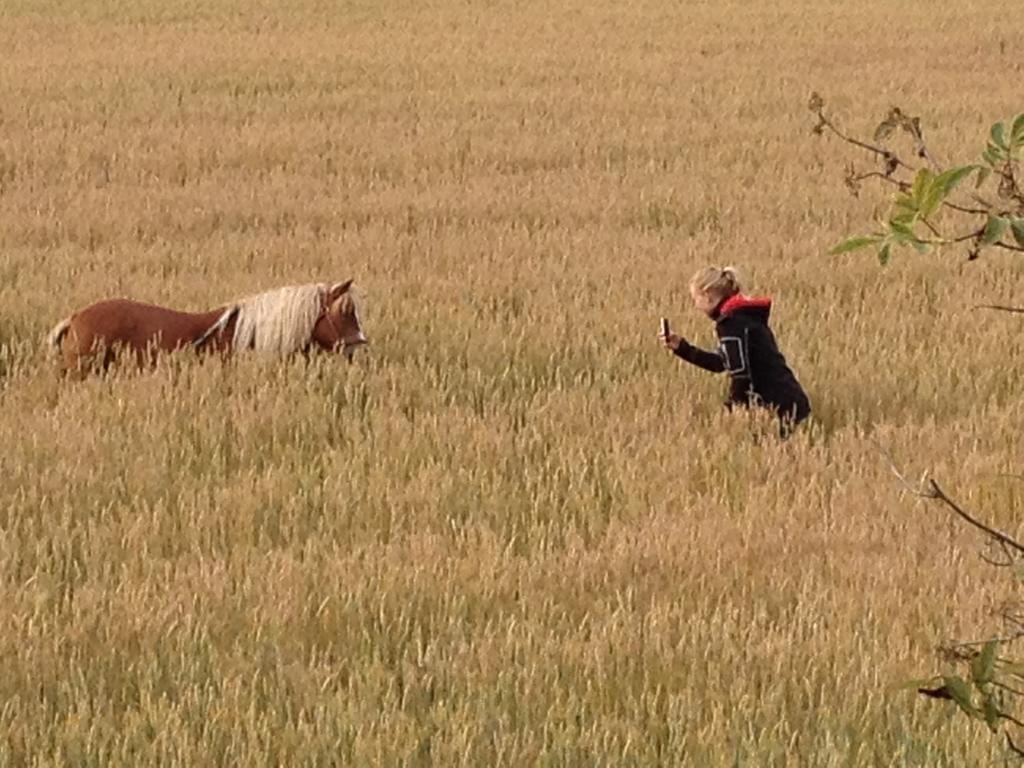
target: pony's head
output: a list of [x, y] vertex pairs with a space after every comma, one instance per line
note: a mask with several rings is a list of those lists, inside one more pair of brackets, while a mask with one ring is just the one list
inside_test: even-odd
[[351, 289], [352, 279], [332, 285], [324, 297], [323, 311], [313, 328], [312, 341], [322, 349], [341, 352], [350, 362], [357, 348], [370, 342], [363, 331], [357, 300]]

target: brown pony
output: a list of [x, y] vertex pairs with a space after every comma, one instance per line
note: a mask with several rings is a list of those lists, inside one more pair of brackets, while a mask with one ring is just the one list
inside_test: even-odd
[[357, 301], [351, 290], [352, 279], [335, 285], [313, 284], [284, 287], [248, 297], [209, 312], [189, 313], [123, 299], [101, 301], [79, 311], [57, 324], [48, 336], [48, 345], [60, 354], [63, 371], [83, 375], [91, 369], [107, 369], [122, 350], [133, 354], [140, 368], [153, 363], [158, 354], [186, 347], [228, 354], [239, 350], [253, 350], [281, 358], [314, 349], [342, 352], [350, 362], [356, 348], [368, 342], [362, 328]]

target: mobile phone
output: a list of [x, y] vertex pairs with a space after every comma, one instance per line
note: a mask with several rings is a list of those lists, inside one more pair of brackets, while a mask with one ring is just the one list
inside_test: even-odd
[[661, 335], [666, 338], [669, 334], [669, 326], [667, 318], [662, 317], [660, 322], [661, 326]]

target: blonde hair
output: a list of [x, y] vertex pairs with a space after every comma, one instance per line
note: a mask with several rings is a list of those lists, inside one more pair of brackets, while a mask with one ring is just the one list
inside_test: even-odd
[[741, 288], [737, 271], [732, 266], [723, 268], [712, 266], [700, 270], [691, 278], [690, 285], [691, 291], [703, 293], [714, 299], [725, 299], [740, 292]]

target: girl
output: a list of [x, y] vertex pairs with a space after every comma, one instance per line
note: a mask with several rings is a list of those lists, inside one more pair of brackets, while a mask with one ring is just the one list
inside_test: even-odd
[[733, 268], [708, 267], [695, 274], [690, 283], [690, 292], [695, 306], [715, 321], [720, 348], [712, 353], [696, 347], [663, 326], [659, 339], [667, 348], [686, 361], [711, 372], [728, 372], [730, 379], [729, 394], [726, 403], [727, 407], [756, 405], [770, 409], [779, 416], [782, 436], [787, 436], [794, 425], [806, 419], [810, 413], [809, 400], [780, 352], [768, 323], [771, 299], [746, 297], [741, 292], [737, 274]]

